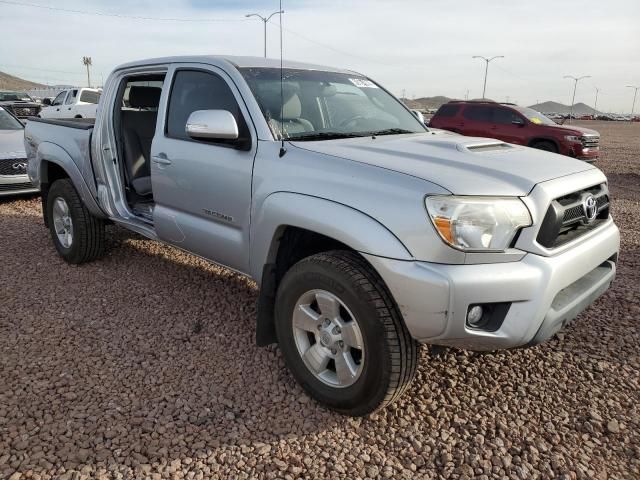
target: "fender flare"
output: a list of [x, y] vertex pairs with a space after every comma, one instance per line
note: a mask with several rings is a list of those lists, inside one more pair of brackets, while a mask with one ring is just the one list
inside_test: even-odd
[[251, 223], [251, 247], [250, 268], [252, 277], [257, 281], [261, 281], [264, 265], [274, 262], [278, 247], [280, 236], [286, 227], [297, 227], [324, 235], [340, 242], [359, 252], [379, 256], [412, 261], [413, 257], [407, 248], [392, 232], [376, 219], [357, 209], [328, 199], [292, 192], [281, 191], [270, 194], [261, 205]]
[[44, 166], [45, 162], [53, 163], [65, 171], [79, 194], [84, 204], [91, 213], [97, 217], [102, 218], [106, 218], [105, 213], [101, 210], [78, 167], [69, 154], [64, 149], [57, 145], [50, 142], [43, 142], [38, 145], [38, 149], [36, 154], [37, 176], [40, 186], [44, 183], [48, 183], [47, 170]]

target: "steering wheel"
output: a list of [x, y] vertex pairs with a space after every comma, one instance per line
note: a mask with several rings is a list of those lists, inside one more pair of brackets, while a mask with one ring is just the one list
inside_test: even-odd
[[353, 116], [348, 118], [339, 123], [339, 127], [345, 127], [350, 124], [358, 120], [365, 119], [367, 118], [363, 115], [355, 115]]

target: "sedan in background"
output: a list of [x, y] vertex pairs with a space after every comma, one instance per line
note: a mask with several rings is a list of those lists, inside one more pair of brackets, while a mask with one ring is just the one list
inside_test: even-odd
[[15, 116], [2, 107], [0, 107], [0, 197], [17, 194], [28, 193], [34, 193], [40, 191], [30, 181], [27, 175], [27, 162], [24, 144], [24, 126]]

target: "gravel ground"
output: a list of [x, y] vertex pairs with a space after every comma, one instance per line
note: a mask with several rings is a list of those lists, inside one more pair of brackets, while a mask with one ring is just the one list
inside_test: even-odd
[[599, 165], [610, 175], [615, 217], [622, 231], [623, 248], [617, 281], [610, 291], [563, 332], [546, 344], [531, 349], [479, 355], [461, 351], [423, 349], [418, 377], [402, 401], [365, 419], [346, 418], [330, 412], [307, 397], [290, 376], [277, 349], [260, 349], [254, 346], [256, 285], [240, 276], [169, 247], [111, 228], [108, 255], [102, 260], [79, 267], [66, 265], [56, 254], [42, 222], [37, 198], [0, 201], [0, 478], [20, 479], [139, 478], [502, 478], [640, 478], [640, 334], [637, 324], [640, 313], [640, 139], [640, 126], [600, 123], [596, 125], [603, 135], [603, 157]]

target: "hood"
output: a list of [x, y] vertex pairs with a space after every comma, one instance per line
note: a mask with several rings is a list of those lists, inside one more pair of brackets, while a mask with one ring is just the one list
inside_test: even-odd
[[487, 195], [526, 196], [537, 183], [596, 168], [587, 163], [564, 156], [530, 148], [512, 145], [491, 139], [429, 133], [401, 135], [320, 141], [304, 142], [291, 142], [296, 147], [375, 166], [414, 176], [439, 185], [454, 194], [465, 195]]
[[548, 126], [552, 128], [557, 128], [566, 131], [568, 135], [570, 133], [575, 132], [581, 135], [592, 135], [599, 136], [599, 132], [591, 129], [580, 126], [569, 124], [558, 124]]
[[24, 142], [24, 129], [18, 130], [0, 130], [0, 159], [15, 158], [26, 158]]

